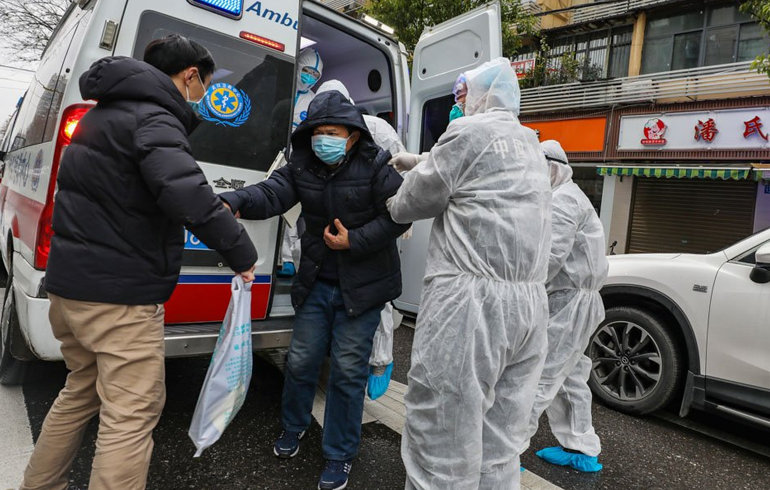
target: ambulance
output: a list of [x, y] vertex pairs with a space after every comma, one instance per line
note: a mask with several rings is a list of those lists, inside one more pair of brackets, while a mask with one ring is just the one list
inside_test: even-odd
[[[453, 100], [451, 89], [458, 74], [502, 54], [500, 6], [496, 1], [425, 31], [415, 51], [411, 81], [405, 48], [395, 40], [390, 29], [369, 16], [359, 21], [312, 0], [73, 0], [51, 37], [33, 80], [15, 114], [0, 151], [5, 170], [0, 187], [0, 254], [8, 276], [0, 323], [0, 383], [21, 383], [30, 360], [62, 360], [59, 343], [52, 334], [48, 318], [49, 303], [45, 289], [46, 268], [50, 247], [58, 165], [80, 120], [95, 103], [81, 98], [78, 79], [96, 60], [109, 56], [130, 56], [141, 59], [146, 46], [154, 39], [180, 33], [208, 48], [218, 65], [212, 85], [229, 93], [236, 107], [220, 108], [210, 89], [200, 107], [202, 122], [189, 137], [195, 157], [216, 192], [224, 192], [262, 181], [281, 150], [288, 147], [297, 75], [296, 60], [300, 50], [311, 46], [319, 51], [325, 65], [321, 81], [339, 79], [347, 86], [358, 107], [391, 123], [412, 152], [428, 151], [445, 130]], [[212, 353], [228, 302], [232, 273], [223, 258], [187, 232], [183, 266], [177, 287], [166, 307], [166, 352], [169, 357], [197, 356]], [[259, 252], [252, 307], [254, 349], [281, 364], [291, 338], [293, 311], [289, 297], [291, 283], [275, 276], [284, 220], [279, 217], [265, 221], [242, 221]], [[408, 313], [417, 313], [431, 222], [420, 222], [411, 238], [400, 243], [405, 274], [404, 295], [396, 305]]]

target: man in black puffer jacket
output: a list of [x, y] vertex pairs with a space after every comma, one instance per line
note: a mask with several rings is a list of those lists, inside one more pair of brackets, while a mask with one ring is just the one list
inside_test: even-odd
[[347, 481], [351, 460], [357, 453], [360, 441], [364, 396], [373, 337], [379, 323], [379, 316], [384, 304], [401, 295], [401, 273], [396, 241], [409, 227], [394, 223], [387, 212], [386, 201], [396, 193], [403, 180], [389, 164], [390, 154], [376, 146], [360, 113], [341, 93], [330, 91], [316, 97], [309, 106], [308, 116], [292, 136], [293, 151], [289, 164], [278, 170], [265, 182], [219, 196], [237, 213], [248, 219], [265, 219], [285, 213], [298, 203], [302, 204], [306, 230], [301, 239], [301, 263], [292, 291], [292, 301], [297, 313], [286, 369], [282, 421], [284, 431], [274, 447], [275, 456], [289, 458], [297, 454], [300, 440], [310, 423], [312, 407], [321, 364], [330, 348], [332, 358], [327, 397], [323, 450], [327, 463], [319, 485], [321, 489], [340, 489]]
[[184, 226], [224, 256], [230, 266], [247, 280], [252, 280], [257, 253], [248, 235], [217, 198], [191, 154], [187, 137], [196, 124], [196, 116], [187, 102], [202, 99], [214, 71], [214, 60], [205, 48], [178, 35], [151, 42], [145, 53], [146, 63], [129, 58], [107, 58], [97, 62], [79, 79], [82, 97], [99, 103], [83, 117], [61, 162], [53, 221], [54, 232], [46, 277], [51, 324], [70, 372], [65, 386], [49, 412], [24, 477], [23, 490], [66, 489], [69, 471], [89, 420], [99, 413], [100, 428], [89, 486], [91, 490], [144, 490], [153, 446], [152, 433], [165, 402], [164, 347], [164, 304], [172, 294], [180, 271]]

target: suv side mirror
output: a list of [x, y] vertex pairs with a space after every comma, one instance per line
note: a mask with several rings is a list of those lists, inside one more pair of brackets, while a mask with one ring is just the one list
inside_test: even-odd
[[6, 151], [0, 151], [0, 161], [3, 161], [4, 163], [7, 153]]
[[756, 259], [756, 264], [752, 271], [751, 270], [750, 279], [754, 282], [760, 284], [765, 284], [770, 282], [770, 243], [764, 245], [758, 249], [755, 255]]

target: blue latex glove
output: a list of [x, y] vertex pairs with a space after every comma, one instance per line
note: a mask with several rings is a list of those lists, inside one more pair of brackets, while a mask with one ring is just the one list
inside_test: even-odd
[[371, 400], [375, 400], [383, 395], [387, 391], [391, 378], [393, 367], [393, 362], [386, 367], [382, 373], [375, 373], [376, 367], [370, 366], [367, 390], [367, 392]]
[[546, 461], [555, 465], [568, 466], [582, 472], [597, 472], [603, 469], [603, 465], [598, 462], [598, 457], [593, 457], [580, 453], [571, 453], [566, 451], [561, 447], [550, 447], [541, 450], [536, 453], [537, 456]]

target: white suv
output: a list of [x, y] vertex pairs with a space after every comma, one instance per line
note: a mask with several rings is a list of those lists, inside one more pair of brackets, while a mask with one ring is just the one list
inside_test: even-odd
[[766, 229], [716, 253], [703, 255], [683, 254], [650, 254], [611, 256], [608, 282], [602, 292], [607, 316], [592, 337], [587, 351], [594, 363], [589, 383], [595, 396], [614, 409], [631, 414], [645, 414], [682, 399], [680, 415], [685, 416], [693, 408], [723, 413], [770, 428], [770, 229]]

